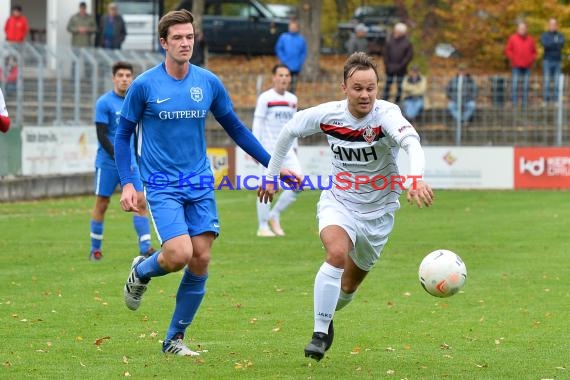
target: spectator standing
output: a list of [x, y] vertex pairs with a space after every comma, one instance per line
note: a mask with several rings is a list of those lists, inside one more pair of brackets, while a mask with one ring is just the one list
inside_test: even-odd
[[194, 39], [194, 46], [191, 58], [190, 59], [190, 63], [201, 67], [206, 67], [208, 55], [206, 38], [202, 30], [196, 29]]
[[8, 132], [11, 123], [5, 102], [3, 94], [1, 88], [0, 90], [0, 130], [3, 134], [4, 133]]
[[448, 105], [448, 109], [456, 122], [466, 126], [473, 116], [476, 108], [476, 99], [478, 91], [477, 85], [469, 73], [467, 73], [467, 66], [464, 64], [460, 64], [458, 68], [458, 72], [456, 76], [449, 81], [446, 88], [446, 95], [449, 102]]
[[122, 16], [118, 13], [118, 9], [116, 3], [109, 3], [108, 8], [108, 13], [101, 17], [98, 30], [98, 39], [97, 46], [110, 49], [120, 49], [127, 35], [126, 26]]
[[97, 26], [94, 17], [87, 13], [87, 6], [85, 2], [81, 2], [79, 5], [79, 11], [69, 19], [67, 26], [67, 30], [72, 36], [71, 43], [73, 47], [89, 47], [93, 46], [93, 37], [97, 30]]
[[527, 104], [530, 70], [537, 56], [536, 45], [534, 39], [528, 35], [528, 29], [525, 22], [518, 22], [517, 31], [509, 37], [505, 50], [505, 54], [509, 60], [512, 70], [512, 104], [514, 108], [518, 102], [518, 94], [517, 94], [519, 78], [522, 78], [522, 91], [521, 104], [524, 109]]
[[424, 106], [424, 98], [427, 87], [427, 79], [420, 73], [419, 66], [415, 65], [412, 66], [410, 74], [404, 77], [402, 84], [403, 108], [404, 116], [413, 124], [423, 110]]
[[368, 51], [368, 42], [367, 38], [368, 28], [365, 24], [360, 23], [355, 26], [354, 33], [351, 34], [345, 45], [347, 52], [349, 55], [353, 53], [361, 51], [367, 53]]
[[[558, 92], [559, 80], [561, 69], [562, 51], [565, 41], [564, 35], [558, 31], [557, 19], [551, 18], [548, 24], [548, 30], [542, 33], [540, 41], [544, 49], [543, 66], [543, 98], [545, 102], [554, 101], [558, 100]], [[551, 91], [550, 87], [551, 81], [553, 84], [553, 91]]]
[[383, 95], [383, 99], [388, 101], [390, 96], [390, 89], [395, 79], [397, 85], [397, 91], [395, 103], [399, 103], [401, 98], [401, 88], [403, 79], [407, 72], [407, 68], [413, 57], [413, 47], [407, 35], [407, 26], [403, 23], [397, 23], [394, 27], [393, 33], [385, 45], [383, 56], [386, 78]]
[[23, 15], [22, 11], [22, 7], [19, 5], [14, 5], [11, 9], [11, 14], [6, 21], [4, 31], [5, 29], [6, 40], [9, 42], [18, 43], [22, 43], [26, 38], [29, 31], [29, 26], [27, 18]]
[[275, 48], [275, 52], [280, 62], [288, 67], [291, 73], [291, 85], [289, 91], [294, 94], [296, 89], [297, 80], [307, 56], [307, 44], [305, 38], [299, 33], [299, 22], [295, 19], [291, 19], [288, 27], [288, 31], [281, 34], [278, 39]]
[[16, 91], [17, 87], [17, 83], [18, 75], [19, 71], [16, 57], [10, 54], [6, 57], [5, 66], [5, 74], [1, 67], [0, 70], [0, 79], [5, 85], [6, 95], [8, 96], [12, 93]]

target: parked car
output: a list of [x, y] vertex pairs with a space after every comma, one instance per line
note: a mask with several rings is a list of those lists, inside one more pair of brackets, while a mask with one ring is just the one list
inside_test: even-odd
[[[274, 47], [280, 34], [288, 30], [288, 20], [277, 16], [265, 5], [257, 0], [206, 0], [202, 23], [202, 27], [208, 46], [209, 53], [224, 53], [258, 55], [274, 54]], [[191, 10], [191, 1], [181, 1], [179, 7]]]
[[155, 36], [159, 18], [159, 11], [157, 2], [152, 0], [115, 0], [119, 12], [123, 17], [127, 31], [127, 35], [122, 45], [122, 49], [131, 50], [158, 50], [158, 40]]
[[285, 19], [298, 18], [298, 9], [296, 6], [285, 4], [279, 4], [267, 3], [266, 5], [269, 9], [276, 17]]
[[400, 19], [397, 6], [388, 5], [370, 5], [357, 7], [350, 21], [339, 23], [337, 26], [337, 50], [342, 53], [346, 52], [345, 47], [345, 43], [353, 32], [356, 24], [365, 24], [368, 28], [367, 39], [369, 42], [369, 53], [374, 54], [381, 54], [386, 41], [390, 34], [392, 28]]

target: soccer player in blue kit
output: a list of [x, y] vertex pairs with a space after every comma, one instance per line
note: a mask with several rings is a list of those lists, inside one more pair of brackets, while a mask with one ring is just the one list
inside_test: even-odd
[[[212, 245], [220, 229], [212, 181], [213, 176], [206, 152], [205, 127], [207, 114], [209, 110], [232, 139], [245, 151], [266, 167], [271, 157], [238, 118], [234, 111], [228, 94], [218, 77], [203, 68], [189, 64], [194, 42], [193, 15], [185, 10], [167, 12], [159, 21], [158, 30], [161, 45], [165, 52], [164, 62], [146, 71], [135, 80], [128, 91], [121, 113], [121, 118], [115, 141], [116, 160], [123, 187], [121, 205], [124, 211], [136, 211], [137, 195], [129, 167], [129, 140], [136, 128], [137, 154], [150, 212], [162, 247], [161, 251], [148, 258], [136, 257], [124, 288], [125, 303], [130, 310], [137, 310], [151, 278], [168, 274], [185, 268], [177, 293], [175, 307], [162, 348], [162, 352], [183, 356], [197, 356], [197, 352], [190, 350], [183, 342], [186, 329], [191, 324], [204, 296]], [[284, 169], [279, 173], [283, 176], [295, 175], [291, 171]]]
[[[104, 225], [104, 217], [112, 196], [119, 182], [119, 176], [115, 162], [113, 143], [119, 120], [120, 111], [128, 88], [133, 80], [133, 66], [127, 62], [120, 61], [113, 64], [112, 69], [113, 90], [109, 91], [101, 96], [96, 102], [94, 119], [96, 126], [98, 140], [99, 144], [95, 162], [95, 174], [94, 183], [96, 198], [90, 225], [91, 246], [89, 258], [93, 261], [98, 261], [102, 259], [102, 245]], [[150, 255], [155, 251], [151, 246], [151, 239], [148, 215], [141, 182], [133, 151], [129, 168], [133, 177], [133, 184], [138, 194], [138, 211], [133, 217], [133, 224], [138, 237], [139, 255]]]

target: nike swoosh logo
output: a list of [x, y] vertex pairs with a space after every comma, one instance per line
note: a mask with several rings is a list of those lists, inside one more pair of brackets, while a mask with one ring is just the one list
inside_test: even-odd
[[156, 103], [159, 104], [160, 104], [167, 101], [171, 99], [172, 98], [168, 98], [162, 99], [157, 98]]
[[182, 320], [179, 320], [178, 323], [182, 325], [188, 325], [192, 322], [190, 321], [186, 322]]
[[219, 228], [219, 224], [215, 223], [213, 225], [214, 228]]

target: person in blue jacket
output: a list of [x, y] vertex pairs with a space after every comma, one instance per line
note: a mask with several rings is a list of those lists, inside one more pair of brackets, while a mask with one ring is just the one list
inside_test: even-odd
[[299, 33], [299, 22], [295, 19], [291, 19], [288, 27], [288, 31], [281, 34], [278, 39], [275, 48], [275, 52], [280, 62], [289, 68], [291, 75], [291, 83], [289, 91], [294, 94], [296, 90], [297, 78], [302, 69], [302, 68], [307, 56], [307, 44], [305, 38]]
[[[544, 48], [543, 67], [543, 97], [545, 102], [554, 101], [558, 100], [558, 92], [559, 80], [561, 69], [562, 51], [565, 40], [564, 35], [558, 31], [557, 19], [551, 18], [548, 24], [548, 30], [542, 33], [540, 40]], [[553, 83], [554, 90], [552, 92], [550, 87], [552, 81]]]

